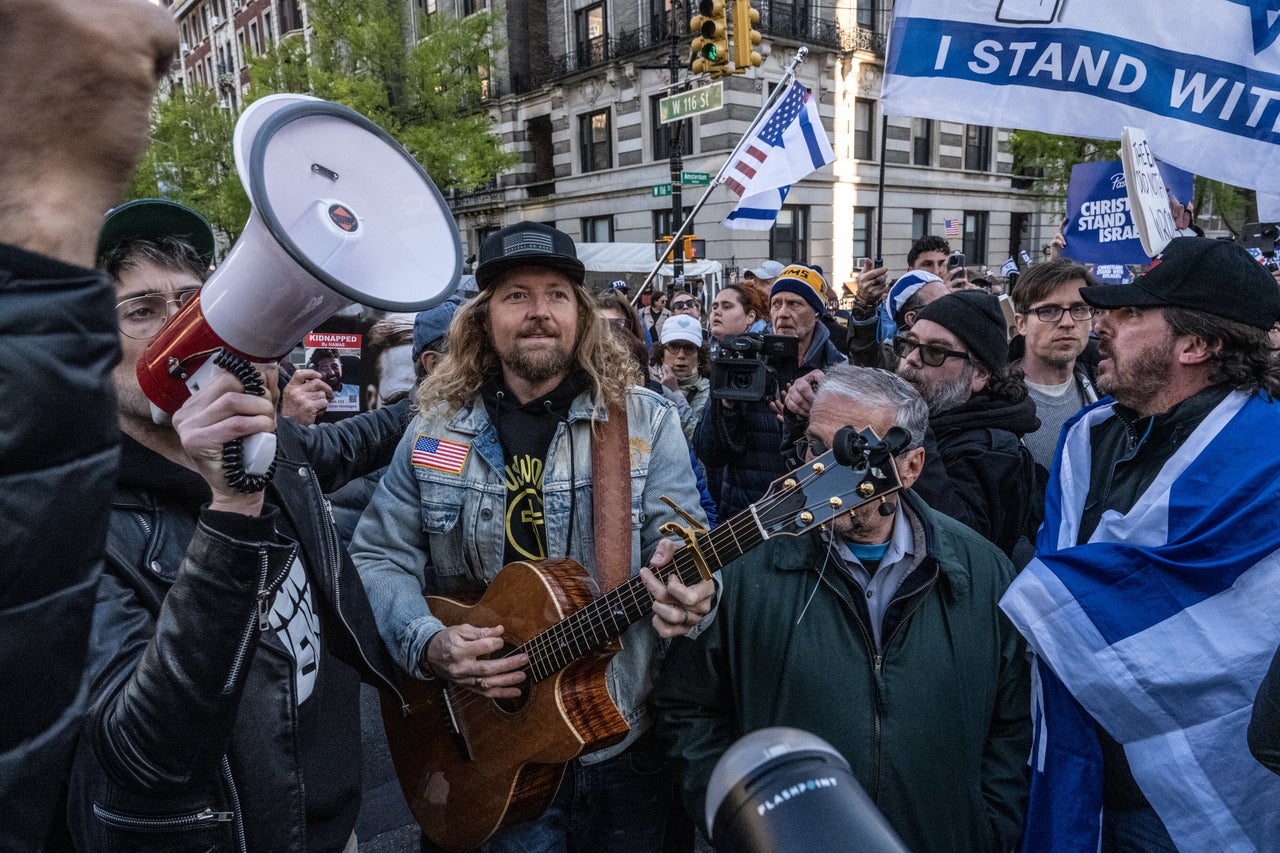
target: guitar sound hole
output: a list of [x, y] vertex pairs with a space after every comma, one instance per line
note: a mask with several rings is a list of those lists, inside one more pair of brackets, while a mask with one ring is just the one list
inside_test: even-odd
[[[532, 675], [526, 667], [524, 671], [526, 678], [517, 686], [521, 693], [518, 697], [507, 699], [497, 699], [491, 700], [503, 711], [509, 713], [515, 713], [521, 710], [528, 702], [532, 686]], [[500, 658], [508, 656], [516, 651], [516, 647], [508, 642], [499, 651], [495, 656]]]

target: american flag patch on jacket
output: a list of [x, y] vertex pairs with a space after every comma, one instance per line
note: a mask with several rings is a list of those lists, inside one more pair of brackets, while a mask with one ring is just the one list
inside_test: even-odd
[[470, 450], [470, 445], [457, 443], [419, 434], [416, 439], [411, 456], [411, 462], [413, 466], [426, 467], [456, 474], [461, 473]]

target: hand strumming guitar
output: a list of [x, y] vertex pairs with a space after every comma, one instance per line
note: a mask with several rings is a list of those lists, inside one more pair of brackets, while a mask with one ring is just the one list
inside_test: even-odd
[[517, 686], [527, 678], [523, 670], [529, 663], [528, 655], [522, 654], [499, 658], [486, 658], [502, 649], [503, 643], [504, 627], [500, 625], [486, 628], [463, 624], [444, 628], [432, 636], [425, 649], [426, 667], [438, 676], [486, 697], [496, 699], [513, 699], [521, 695]]

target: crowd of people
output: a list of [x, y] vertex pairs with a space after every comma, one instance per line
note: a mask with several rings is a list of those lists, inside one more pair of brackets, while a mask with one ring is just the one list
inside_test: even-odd
[[[422, 750], [397, 762], [427, 850], [693, 851], [716, 841], [702, 806], [715, 765], [742, 735], [774, 725], [804, 729], [831, 744], [910, 851], [1280, 849], [1280, 527], [1272, 521], [1280, 464], [1266, 437], [1280, 429], [1280, 361], [1269, 335], [1280, 320], [1280, 287], [1234, 242], [1179, 235], [1132, 285], [1099, 286], [1086, 265], [1056, 258], [1026, 269], [1011, 291], [1012, 329], [998, 298], [946, 263], [951, 247], [934, 235], [917, 239], [901, 271], [863, 264], [847, 312], [820, 268], [765, 260], [713, 294], [657, 289], [639, 306], [623, 286], [592, 293], [571, 237], [548, 225], [518, 221], [485, 239], [476, 258], [477, 295], [421, 311], [410, 329], [380, 328], [371, 361], [412, 388], [346, 383], [338, 351], [314, 349], [306, 366], [256, 365], [261, 395], [238, 372], [218, 371], [160, 425], [134, 370], [141, 352], [209, 275], [215, 241], [199, 212], [158, 199], [115, 204], [143, 145], [151, 90], [176, 45], [169, 16], [143, 0], [0, 0], [0, 55], [15, 72], [0, 83], [6, 157], [0, 159], [0, 324], [8, 385], [0, 574], [0, 849], [356, 851], [362, 780], [359, 685], [372, 684], [405, 727], [424, 725], [419, 696], [428, 691], [453, 735], [434, 745], [478, 765], [494, 752], [525, 757], [508, 784], [406, 770]], [[889, 449], [867, 470], [877, 486], [800, 530], [774, 531], [772, 490], [794, 470], [822, 475], [851, 428]], [[275, 473], [256, 491], [226, 477], [227, 443], [266, 431], [277, 435]], [[567, 732], [519, 728], [535, 707], [554, 706]], [[456, 828], [499, 798], [498, 818], [470, 836]], [[91, 90], [66, 85], [58, 63], [112, 85]], [[332, 422], [323, 415], [346, 398], [363, 400], [360, 413]], [[568, 633], [577, 611], [595, 614], [587, 635]], [[839, 847], [814, 825], [811, 848]]]

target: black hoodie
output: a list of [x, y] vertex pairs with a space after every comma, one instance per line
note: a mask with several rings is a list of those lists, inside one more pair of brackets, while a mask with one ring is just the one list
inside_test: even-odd
[[[914, 489], [933, 507], [970, 526], [1011, 556], [1023, 529], [1036, 494], [1034, 460], [1020, 437], [1039, 428], [1033, 399], [1026, 397], [1017, 402], [983, 392], [975, 395], [961, 405], [930, 417], [930, 428], [926, 440], [926, 468]], [[941, 462], [941, 468], [930, 464], [929, 455]]]

